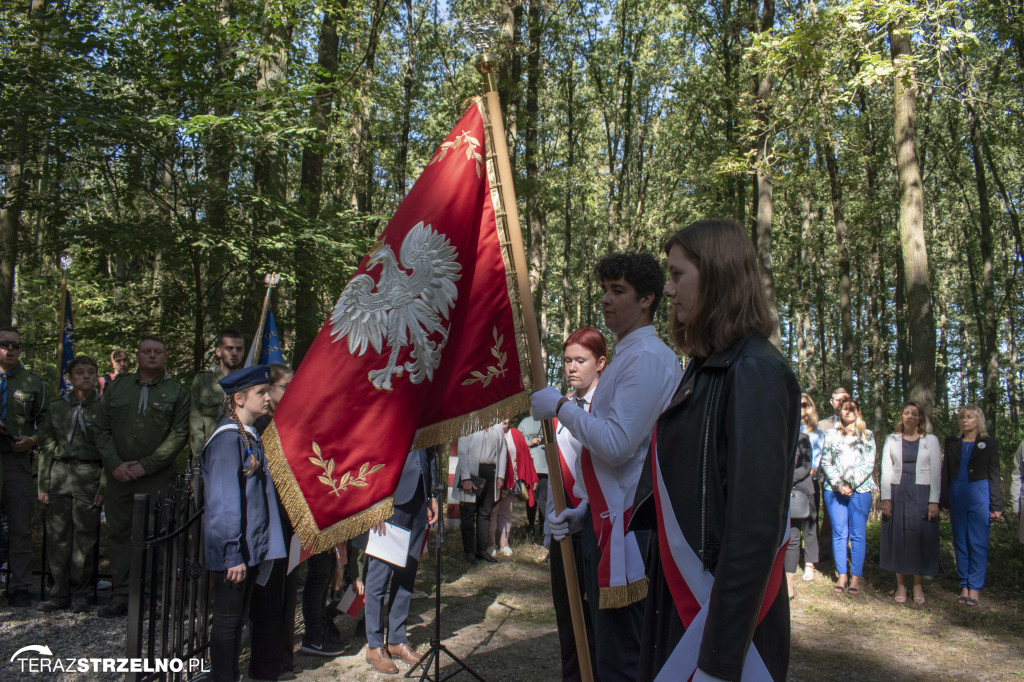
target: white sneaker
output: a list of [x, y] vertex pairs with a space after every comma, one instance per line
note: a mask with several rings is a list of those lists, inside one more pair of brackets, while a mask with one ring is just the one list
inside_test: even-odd
[[511, 556], [513, 555], [513, 551], [510, 547], [506, 546], [500, 549], [500, 553], [504, 556]]
[[813, 580], [814, 576], [814, 572], [813, 565], [806, 565], [803, 574], [802, 579], [805, 581], [809, 581]]

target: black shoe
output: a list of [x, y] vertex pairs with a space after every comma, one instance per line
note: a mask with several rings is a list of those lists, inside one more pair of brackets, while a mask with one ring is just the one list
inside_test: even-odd
[[40, 603], [35, 607], [37, 611], [44, 612], [51, 612], [68, 609], [70, 605], [70, 599], [56, 597]]
[[20, 590], [8, 593], [7, 598], [8, 604], [12, 607], [23, 608], [32, 606], [33, 601], [28, 591], [24, 590]]
[[491, 556], [485, 552], [479, 552], [476, 554], [476, 558], [484, 561], [490, 563], [496, 563], [498, 562], [496, 558]]
[[90, 611], [90, 607], [88, 599], [83, 597], [77, 597], [72, 601], [71, 608], [72, 612], [77, 613], [87, 613]]
[[465, 557], [467, 563], [471, 565], [476, 565], [478, 562], [475, 555], [471, 554], [467, 554]]
[[333, 657], [341, 655], [349, 647], [347, 642], [342, 643], [329, 642], [325, 639], [318, 641], [308, 641], [303, 639], [299, 652], [328, 657]]
[[102, 607], [97, 611], [97, 615], [103, 618], [108, 618], [123, 617], [127, 616], [128, 610], [128, 606], [126, 602], [118, 601], [114, 601]]

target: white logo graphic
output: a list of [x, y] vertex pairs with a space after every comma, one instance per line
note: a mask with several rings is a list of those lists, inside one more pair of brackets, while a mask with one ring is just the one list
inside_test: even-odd
[[[377, 246], [371, 254], [367, 270], [380, 266], [381, 270], [377, 283], [369, 274], [359, 274], [345, 287], [331, 315], [332, 331], [335, 343], [347, 336], [348, 352], [361, 357], [369, 345], [379, 354], [385, 342], [391, 348], [386, 367], [369, 371], [368, 378], [377, 389], [392, 390], [392, 377], [408, 372], [410, 380], [416, 384], [432, 379], [434, 370], [438, 366], [448, 332], [442, 321], [447, 320], [458, 295], [456, 283], [461, 278], [457, 252], [446, 237], [420, 221], [407, 235], [401, 245], [398, 260], [388, 245]], [[399, 351], [412, 342], [411, 361], [397, 364]], [[430, 338], [435, 331], [443, 334], [439, 343]]]
[[49, 647], [44, 645], [30, 645], [23, 647], [14, 653], [11, 657], [10, 661], [12, 662], [21, 654], [28, 651], [37, 653], [41, 655], [52, 656], [52, 653]]

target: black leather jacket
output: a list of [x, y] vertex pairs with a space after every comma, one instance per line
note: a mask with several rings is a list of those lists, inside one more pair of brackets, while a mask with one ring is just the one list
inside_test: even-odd
[[[784, 536], [789, 537], [788, 508], [799, 432], [800, 390], [795, 376], [778, 350], [763, 336], [747, 336], [728, 349], [704, 359], [692, 359], [673, 398], [656, 425], [658, 459], [677, 521], [690, 546], [715, 578], [698, 665], [709, 674], [728, 679], [739, 679], [764, 598], [770, 573]], [[630, 529], [657, 528], [649, 455], [639, 481]], [[776, 602], [778, 618], [767, 617], [760, 627], [777, 628], [788, 649], [788, 610]]]

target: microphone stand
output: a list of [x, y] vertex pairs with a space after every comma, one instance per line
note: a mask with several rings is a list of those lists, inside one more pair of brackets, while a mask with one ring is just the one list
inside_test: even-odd
[[[435, 448], [435, 471], [433, 489], [433, 497], [439, 501], [439, 509], [434, 551], [435, 571], [435, 611], [434, 634], [430, 641], [430, 651], [406, 672], [405, 678], [413, 678], [418, 668], [422, 667], [419, 681], [443, 682], [465, 671], [481, 682], [485, 682], [483, 678], [447, 648], [441, 641], [441, 592], [442, 576], [441, 572], [442, 550], [445, 539], [445, 526], [443, 509], [440, 504], [441, 498], [441, 460]], [[440, 661], [442, 653], [448, 656], [457, 666], [455, 670], [440, 678]], [[434, 665], [433, 677], [429, 676], [431, 663]]]

